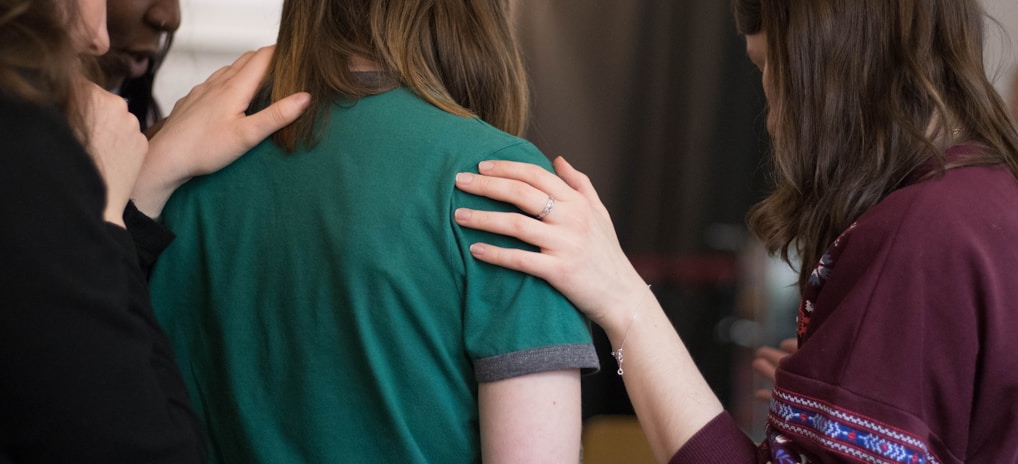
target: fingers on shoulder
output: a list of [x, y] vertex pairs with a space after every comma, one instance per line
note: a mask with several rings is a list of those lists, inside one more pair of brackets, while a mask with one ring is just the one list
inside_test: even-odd
[[488, 245], [479, 244], [475, 244], [471, 249], [472, 254], [478, 259], [489, 263], [538, 276], [544, 278], [547, 268], [546, 257], [542, 254], [521, 249], [513, 248], [505, 248]]
[[255, 114], [245, 118], [240, 130], [242, 138], [246, 141], [253, 144], [258, 142], [296, 120], [308, 106], [309, 98], [306, 94], [295, 94], [276, 102]]
[[501, 177], [518, 180], [534, 184], [546, 175], [552, 175], [547, 170], [540, 166], [530, 163], [506, 160], [494, 160], [482, 162], [478, 167], [481, 174]]

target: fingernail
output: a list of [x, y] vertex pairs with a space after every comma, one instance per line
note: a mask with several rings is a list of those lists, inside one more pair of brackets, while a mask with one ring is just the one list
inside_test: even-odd
[[295, 98], [296, 104], [301, 108], [306, 108], [311, 101], [311, 95], [307, 93], [299, 93]]
[[490, 161], [483, 161], [479, 163], [478, 168], [479, 171], [486, 171], [492, 169], [494, 165], [494, 163]]
[[472, 216], [472, 212], [466, 209], [460, 208], [455, 211], [454, 214], [455, 219], [460, 220], [469, 220]]
[[470, 251], [473, 255], [477, 256], [482, 255], [486, 252], [486, 248], [485, 246], [481, 244], [475, 243], [470, 246]]
[[474, 175], [469, 173], [457, 173], [455, 181], [460, 184], [468, 184], [472, 182]]

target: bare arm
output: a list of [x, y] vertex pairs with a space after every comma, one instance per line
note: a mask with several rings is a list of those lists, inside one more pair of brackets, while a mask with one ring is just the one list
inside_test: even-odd
[[173, 191], [194, 176], [212, 173], [226, 166], [273, 133], [296, 119], [307, 108], [310, 98], [305, 92], [291, 95], [250, 116], [246, 112], [267, 71], [275, 47], [266, 47], [254, 52], [245, 53], [232, 64], [217, 71], [178, 102], [159, 130], [150, 141], [148, 154], [134, 189], [133, 198], [138, 209], [151, 217], [158, 217]]
[[548, 195], [556, 201], [542, 222], [522, 214], [464, 210], [457, 211], [456, 220], [461, 225], [519, 238], [541, 248], [540, 253], [476, 244], [470, 249], [477, 259], [542, 277], [559, 290], [606, 331], [614, 348], [618, 348], [624, 340], [624, 381], [635, 409], [657, 459], [664, 463], [700, 429], [724, 409], [698, 370], [656, 299], [626, 257], [619, 244], [608, 214], [586, 176], [558, 157], [553, 164], [562, 179], [536, 166], [505, 161], [485, 162], [478, 169], [482, 175], [462, 174], [457, 178], [457, 186], [464, 191], [512, 203], [535, 216], [546, 207]]
[[509, 463], [576, 463], [580, 461], [581, 403], [579, 371], [574, 369], [537, 373], [479, 385], [479, 407], [483, 462], [496, 464]]

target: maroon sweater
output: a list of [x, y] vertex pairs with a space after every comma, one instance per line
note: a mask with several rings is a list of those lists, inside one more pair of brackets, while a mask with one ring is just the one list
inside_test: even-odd
[[800, 349], [779, 364], [765, 442], [756, 447], [725, 413], [718, 416], [674, 455], [671, 463], [819, 463], [842, 462], [893, 463], [1018, 463], [1018, 182], [1005, 167], [966, 167], [948, 170], [944, 176], [903, 187], [861, 216], [830, 248], [816, 268], [804, 292], [798, 316]]

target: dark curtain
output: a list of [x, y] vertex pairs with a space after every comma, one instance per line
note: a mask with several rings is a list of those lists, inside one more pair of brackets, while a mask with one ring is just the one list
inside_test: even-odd
[[[527, 136], [550, 157], [562, 155], [592, 179], [613, 218], [624, 248], [655, 292], [713, 388], [726, 403], [731, 393], [734, 346], [725, 332], [726, 323], [736, 316], [739, 293], [738, 255], [747, 242], [744, 218], [749, 207], [765, 195], [767, 142], [760, 76], [746, 57], [743, 39], [737, 35], [726, 0], [517, 0], [515, 14], [534, 90], [533, 122]], [[584, 378], [584, 416], [632, 412], [603, 332], [595, 328], [595, 338], [602, 361], [602, 372]]]

